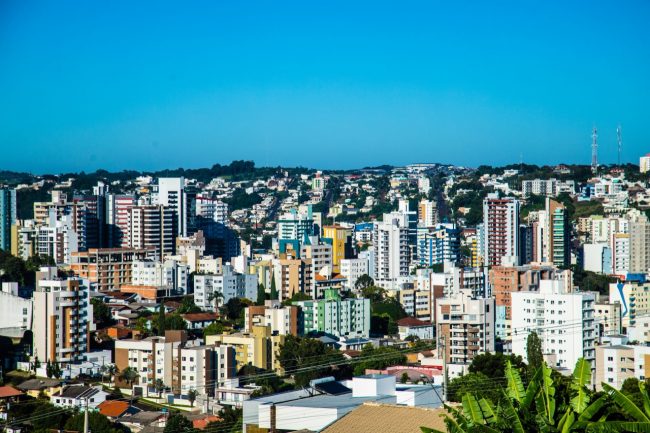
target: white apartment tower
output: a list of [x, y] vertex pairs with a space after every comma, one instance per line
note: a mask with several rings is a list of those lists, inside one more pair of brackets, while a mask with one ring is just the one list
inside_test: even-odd
[[595, 294], [591, 292], [567, 292], [563, 283], [558, 280], [540, 280], [539, 291], [511, 292], [512, 312], [512, 332], [510, 336], [512, 343], [512, 353], [523, 357], [527, 361], [527, 337], [532, 332], [536, 332], [542, 341], [542, 350], [546, 360], [552, 367], [573, 369], [578, 358], [582, 357], [591, 362], [594, 361], [596, 332], [594, 315], [595, 303]]
[[373, 234], [374, 251], [375, 255], [374, 260], [374, 273], [373, 278], [378, 285], [385, 284], [389, 286], [400, 277], [407, 276], [409, 272], [409, 268], [408, 226], [403, 219], [392, 218], [393, 214], [384, 214], [384, 218], [382, 222], [375, 222]]
[[188, 214], [187, 199], [184, 187], [184, 180], [183, 176], [178, 178], [158, 178], [158, 204], [166, 206], [174, 210], [178, 226], [176, 234], [180, 236], [187, 236], [187, 226]]

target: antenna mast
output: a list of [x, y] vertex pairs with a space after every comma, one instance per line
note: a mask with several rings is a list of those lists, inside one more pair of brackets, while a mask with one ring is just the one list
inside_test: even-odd
[[621, 128], [620, 123], [617, 128], [617, 134], [618, 154], [618, 164], [620, 167], [621, 163], [622, 143]]
[[591, 165], [592, 171], [594, 174], [597, 172], [598, 166], [598, 158], [597, 154], [598, 150], [598, 145], [597, 140], [598, 136], [597, 132], [597, 128], [594, 126], [592, 134], [592, 158]]

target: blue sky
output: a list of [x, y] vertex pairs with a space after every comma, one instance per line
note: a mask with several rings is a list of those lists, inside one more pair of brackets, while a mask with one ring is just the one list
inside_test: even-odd
[[650, 151], [649, 99], [650, 93], [650, 1], [381, 2], [243, 1], [46, 1], [0, 0], [0, 169], [52, 172], [104, 169], [150, 169], [206, 166], [238, 159], [254, 159], [258, 165], [301, 165], [320, 168], [347, 168], [387, 163], [448, 162], [463, 165], [525, 163], [590, 163], [591, 127], [598, 126], [601, 162], [616, 162], [616, 125], [623, 125], [623, 160], [637, 162], [639, 155]]

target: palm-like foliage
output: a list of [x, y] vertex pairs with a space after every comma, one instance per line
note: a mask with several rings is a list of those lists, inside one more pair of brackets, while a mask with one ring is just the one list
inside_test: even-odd
[[134, 369], [130, 367], [126, 367], [119, 375], [120, 379], [127, 383], [128, 385], [132, 385], [139, 377], [139, 376], [138, 372]]
[[[506, 363], [505, 374], [507, 382], [502, 399], [496, 404], [485, 399], [477, 399], [473, 394], [467, 394], [462, 397], [462, 404], [460, 408], [445, 406], [449, 414], [444, 418], [448, 433], [490, 433], [511, 432], [518, 433], [541, 432], [546, 433], [595, 432], [604, 433], [635, 432], [650, 432], [650, 399], [642, 382], [639, 386], [643, 397], [643, 408], [639, 408], [627, 396], [607, 384], [603, 384], [604, 394], [595, 400], [591, 391], [591, 364], [583, 359], [579, 359], [574, 369], [567, 395], [558, 396], [551, 370], [545, 363], [540, 367], [526, 387], [517, 369]], [[422, 427], [423, 433], [442, 433], [432, 429]], [[617, 416], [615, 420], [609, 420], [613, 413]], [[622, 414], [626, 419], [620, 420]]]

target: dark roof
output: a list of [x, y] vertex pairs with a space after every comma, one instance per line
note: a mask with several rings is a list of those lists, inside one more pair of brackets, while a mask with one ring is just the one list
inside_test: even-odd
[[351, 389], [335, 381], [328, 382], [316, 383], [315, 387], [317, 390], [325, 393], [331, 395], [338, 395], [345, 394], [351, 392]]
[[43, 378], [33, 378], [25, 381], [18, 385], [17, 388], [24, 391], [38, 391], [43, 390], [47, 388], [60, 386], [63, 382], [57, 379]]
[[135, 414], [121, 418], [122, 423], [123, 422], [137, 424], [145, 426], [152, 423], [160, 418], [165, 416], [165, 414], [161, 412], [151, 411], [142, 411]]
[[88, 387], [81, 385], [66, 386], [62, 391], [54, 395], [57, 396], [74, 399], [91, 397], [99, 392], [97, 388]]
[[424, 326], [432, 326], [432, 323], [430, 322], [423, 321], [413, 317], [407, 317], [397, 321], [397, 325], [400, 326], [407, 326], [411, 327]]

